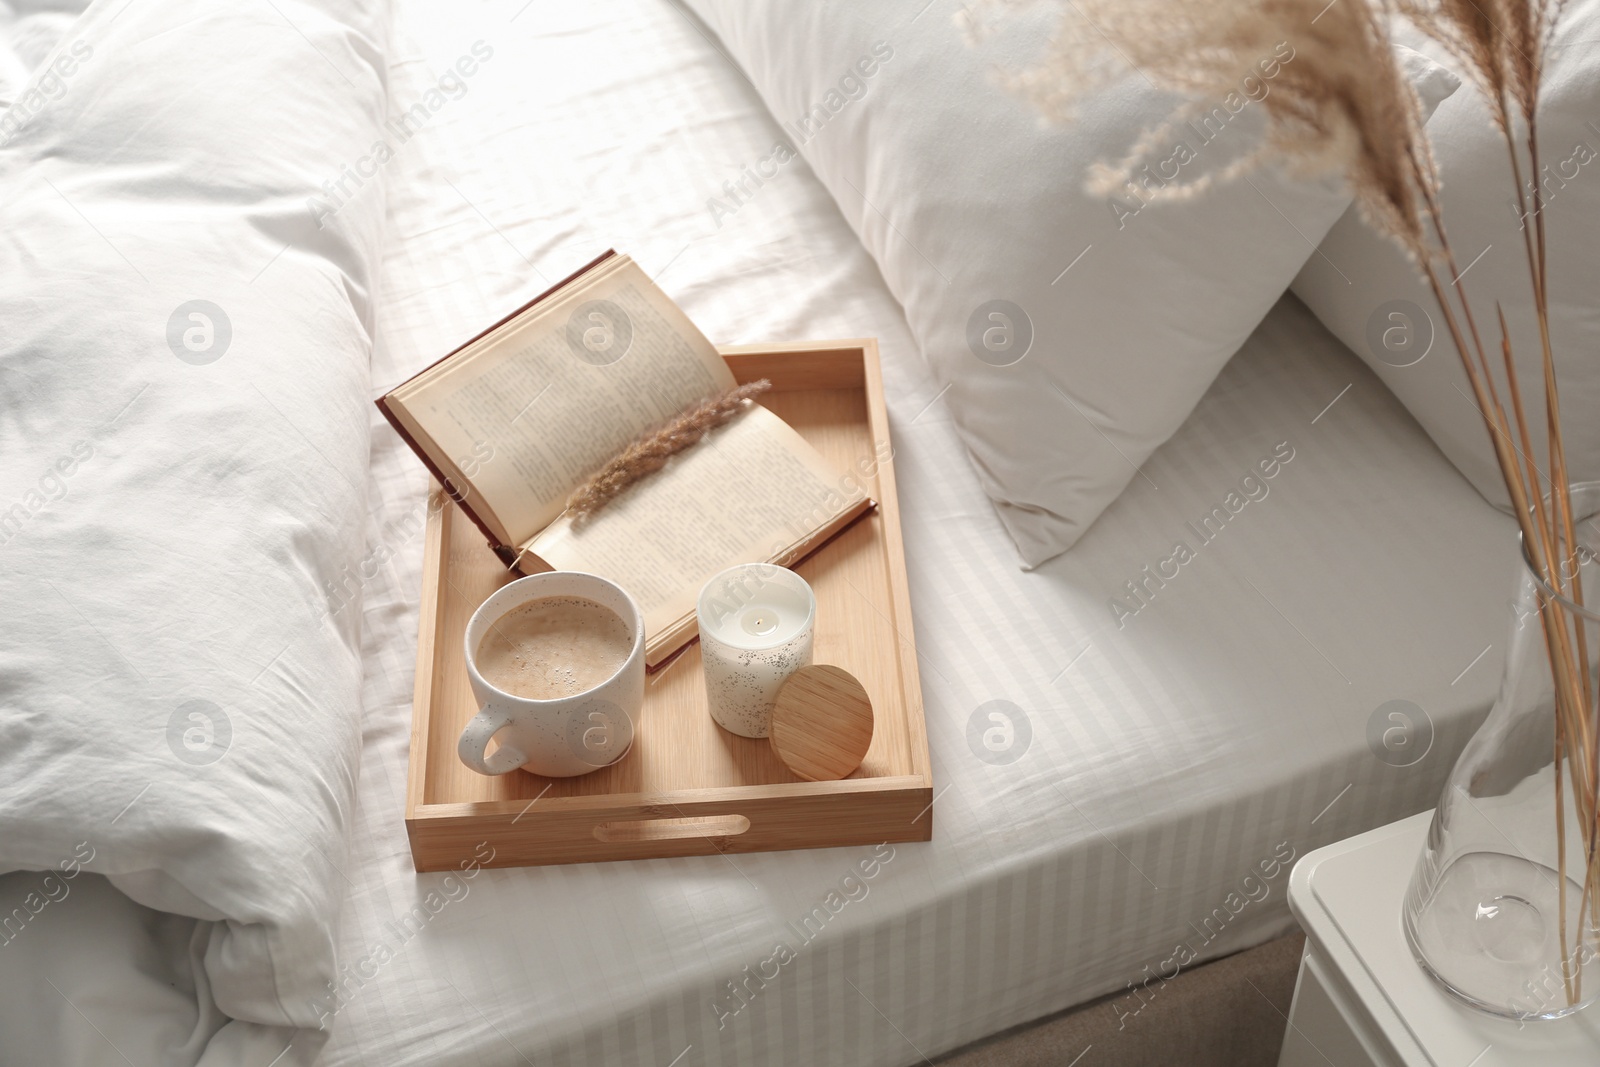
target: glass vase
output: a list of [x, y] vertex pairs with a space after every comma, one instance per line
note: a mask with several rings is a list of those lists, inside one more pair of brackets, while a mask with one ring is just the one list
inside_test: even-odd
[[1596, 670], [1600, 657], [1600, 570], [1595, 550], [1600, 540], [1600, 481], [1572, 487], [1575, 552], [1564, 537], [1557, 545], [1566, 596], [1542, 580], [1523, 544], [1500, 693], [1488, 717], [1464, 749], [1448, 779], [1411, 881], [1403, 911], [1403, 927], [1416, 960], [1445, 990], [1482, 1011], [1515, 1019], [1555, 1019], [1578, 1010], [1600, 995], [1600, 865], [1596, 865], [1597, 695]]

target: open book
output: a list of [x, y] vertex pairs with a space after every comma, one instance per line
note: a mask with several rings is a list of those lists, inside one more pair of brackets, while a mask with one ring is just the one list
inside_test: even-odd
[[743, 411], [578, 523], [565, 513], [567, 497], [630, 443], [708, 397], [738, 384], [715, 348], [629, 257], [610, 252], [377, 401], [379, 408], [484, 534], [503, 562], [527, 574], [556, 569], [588, 571], [610, 579], [631, 593], [645, 614], [647, 663], [653, 668], [696, 636], [695, 601], [706, 580], [727, 567], [750, 562], [795, 563], [873, 504], [785, 422], [748, 399]]

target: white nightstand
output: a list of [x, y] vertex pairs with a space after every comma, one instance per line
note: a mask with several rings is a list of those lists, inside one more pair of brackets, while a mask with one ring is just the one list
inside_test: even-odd
[[1600, 1062], [1600, 1004], [1560, 1021], [1517, 1024], [1474, 1012], [1440, 989], [1414, 961], [1401, 926], [1401, 904], [1432, 815], [1427, 812], [1312, 852], [1295, 864], [1290, 881], [1288, 901], [1307, 938], [1279, 1067], [1528, 1067], [1596, 1067]]

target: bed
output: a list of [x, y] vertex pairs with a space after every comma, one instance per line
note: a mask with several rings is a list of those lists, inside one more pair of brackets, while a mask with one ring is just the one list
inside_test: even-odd
[[[933, 841], [882, 848], [879, 872], [775, 978], [749, 980], [791, 923], [810, 913], [871, 848], [489, 871], [452, 883], [413, 871], [402, 821], [427, 474], [373, 410], [365, 557], [377, 561], [361, 585], [362, 750], [349, 856], [339, 858], [339, 981], [324, 1003], [325, 1032], [231, 1023], [210, 1003], [193, 945], [205, 923], [159, 915], [94, 882], [60, 907], [61, 918], [0, 953], [0, 1062], [145, 1062], [375, 1064], [914, 1064], [1002, 1029], [1110, 994], [1105, 1010], [1130, 1020], [1174, 972], [1289, 931], [1287, 865], [1308, 850], [1432, 805], [1458, 749], [1487, 710], [1497, 682], [1507, 599], [1463, 575], [1511, 572], [1510, 520], [1485, 504], [1376, 378], [1291, 295], [1283, 298], [1172, 438], [1069, 553], [1024, 572], [977, 481], [897, 304], [825, 190], [797, 157], [740, 191], [734, 212], [712, 209], [784, 136], [750, 83], [693, 16], [663, 0], [551, 5], [519, 2], [455, 7], [402, 3], [390, 69], [390, 114], [403, 113], [466, 54], [477, 71], [409, 136], [385, 167], [388, 205], [372, 371], [373, 393], [392, 387], [609, 246], [630, 252], [718, 343], [876, 336], [882, 349], [936, 791]], [[1277, 469], [1239, 511], [1219, 507], [1265, 461]], [[1398, 722], [1410, 751], [1385, 745]], [[428, 893], [447, 902], [414, 918]]]

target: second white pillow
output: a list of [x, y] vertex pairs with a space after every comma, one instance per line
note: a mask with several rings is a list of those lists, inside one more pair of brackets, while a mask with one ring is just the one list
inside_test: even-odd
[[[1510, 511], [1509, 497], [1477, 405], [1434, 298], [1411, 263], [1352, 209], [1334, 225], [1292, 287], [1330, 330], [1356, 352], [1392, 390], [1454, 464], [1491, 504]], [[1600, 406], [1600, 319], [1594, 300], [1596, 248], [1600, 246], [1600, 48], [1600, 0], [1582, 0], [1569, 5], [1549, 53], [1540, 109], [1544, 210], [1548, 244], [1551, 333], [1563, 408], [1563, 429], [1570, 482], [1600, 479], [1600, 423], [1591, 416]], [[1469, 87], [1444, 103], [1427, 127], [1441, 173], [1443, 214], [1467, 293], [1492, 360], [1499, 361], [1496, 303], [1504, 310], [1519, 363], [1519, 379], [1539, 470], [1548, 474], [1543, 413], [1544, 390], [1538, 331], [1523, 239], [1523, 225], [1505, 143], [1492, 122], [1482, 93]], [[1445, 55], [1417, 33], [1408, 39], [1419, 49]]]

